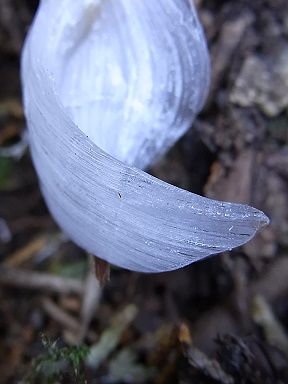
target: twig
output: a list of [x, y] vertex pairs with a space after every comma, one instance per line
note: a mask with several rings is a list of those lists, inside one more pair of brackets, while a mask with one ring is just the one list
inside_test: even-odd
[[45, 290], [50, 292], [54, 292], [62, 294], [73, 294], [82, 295], [84, 291], [83, 282], [76, 279], [68, 278], [64, 278], [43, 273], [28, 271], [0, 266], [0, 285], [4, 285], [16, 287], [20, 288], [24, 288], [36, 290]]
[[42, 301], [43, 307], [43, 308], [48, 315], [57, 322], [67, 328], [75, 332], [78, 332], [80, 325], [78, 320], [71, 315], [69, 314], [52, 301], [50, 298], [44, 298], [43, 303]]
[[89, 255], [89, 264], [90, 268], [87, 276], [84, 290], [82, 306], [81, 311], [81, 323], [79, 335], [79, 342], [83, 341], [87, 333], [89, 326], [94, 315], [97, 307], [98, 307], [101, 294], [101, 289], [100, 282], [96, 279], [95, 275], [94, 264], [94, 256]]
[[[78, 319], [77, 319], [70, 314], [65, 311], [49, 298], [44, 298], [42, 303], [44, 311], [46, 312], [48, 316], [61, 325], [65, 328], [66, 340], [70, 344], [79, 344], [79, 339], [78, 335], [81, 328], [81, 324]], [[87, 334], [88, 340], [94, 342], [97, 338], [96, 334], [90, 330]]]
[[9, 267], [14, 267], [18, 266], [32, 258], [32, 257], [44, 247], [48, 240], [47, 237], [42, 235], [37, 237], [32, 240], [22, 248], [18, 250], [16, 250], [13, 254], [9, 255], [5, 261], [3, 263], [4, 266]]
[[249, 25], [253, 22], [253, 16], [247, 12], [247, 13], [240, 15], [237, 20], [229, 21], [225, 22], [221, 30], [220, 36], [217, 44], [212, 54], [213, 71], [212, 76], [211, 89], [207, 104], [206, 105], [206, 110], [210, 106], [214, 99], [216, 93], [222, 80], [227, 68], [231, 62], [231, 59]]

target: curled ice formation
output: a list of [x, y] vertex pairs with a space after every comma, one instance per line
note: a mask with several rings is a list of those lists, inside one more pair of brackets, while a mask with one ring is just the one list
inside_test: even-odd
[[205, 40], [193, 3], [189, 0], [160, 0], [156, 1], [136, 0], [42, 0], [24, 47], [22, 59], [22, 78], [24, 103], [29, 131], [31, 152], [42, 190], [51, 213], [62, 228], [79, 246], [113, 264], [132, 270], [147, 272], [158, 272], [176, 269], [212, 254], [227, 250], [247, 242], [268, 220], [262, 212], [248, 206], [214, 201], [182, 190], [157, 179], [142, 170], [164, 154], [189, 127], [205, 100], [209, 82], [209, 60]]

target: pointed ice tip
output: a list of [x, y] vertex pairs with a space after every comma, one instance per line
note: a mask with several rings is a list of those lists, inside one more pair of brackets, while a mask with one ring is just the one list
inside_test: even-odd
[[270, 224], [270, 220], [263, 212], [263, 218], [261, 222], [261, 228], [269, 225]]
[[269, 225], [270, 223], [270, 219], [261, 211], [258, 212], [259, 219], [258, 230], [259, 230]]

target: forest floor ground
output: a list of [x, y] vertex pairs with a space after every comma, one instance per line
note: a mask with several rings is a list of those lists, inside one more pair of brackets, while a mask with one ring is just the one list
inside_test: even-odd
[[35, 0], [0, 0], [0, 149], [9, 153], [0, 158], [0, 383], [128, 383], [263, 384], [288, 383], [288, 77], [288, 13], [287, 0], [220, 1], [216, 0], [198, 0], [197, 4], [207, 37], [212, 59], [212, 82], [208, 102], [191, 129], [159, 164], [150, 170], [153, 175], [188, 190], [216, 199], [250, 204], [264, 211], [271, 218], [271, 224], [252, 241], [239, 249], [207, 259], [175, 272], [152, 275], [134, 273], [111, 266], [111, 280], [102, 289], [89, 271], [89, 257], [64, 236], [49, 214], [42, 197], [26, 143], [19, 73], [19, 60], [23, 41], [37, 5]]

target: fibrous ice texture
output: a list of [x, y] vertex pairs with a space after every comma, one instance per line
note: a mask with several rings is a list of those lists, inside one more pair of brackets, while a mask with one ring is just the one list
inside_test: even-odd
[[24, 47], [22, 61], [22, 78], [25, 109], [29, 130], [31, 151], [45, 198], [51, 212], [61, 227], [75, 242], [88, 251], [109, 262], [128, 269], [146, 272], [161, 272], [179, 268], [209, 255], [227, 250], [247, 242], [268, 220], [263, 213], [248, 206], [214, 201], [174, 187], [153, 177], [142, 170], [166, 152], [190, 126], [206, 97], [209, 80], [209, 61], [205, 39], [192, 2], [188, 0], [160, 0], [156, 1], [136, 0], [42, 0]]

